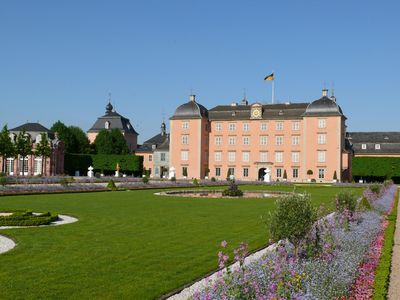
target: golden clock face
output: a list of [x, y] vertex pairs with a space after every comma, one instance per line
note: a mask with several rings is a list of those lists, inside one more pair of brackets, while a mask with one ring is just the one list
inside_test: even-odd
[[259, 118], [261, 115], [261, 110], [259, 109], [254, 109], [252, 112], [252, 117], [255, 118]]

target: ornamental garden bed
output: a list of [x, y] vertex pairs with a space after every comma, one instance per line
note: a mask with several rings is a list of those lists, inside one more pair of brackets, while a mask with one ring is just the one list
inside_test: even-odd
[[27, 210], [6, 210], [4, 211], [0, 211], [0, 226], [34, 226], [49, 225], [50, 223], [58, 220], [58, 214], [48, 212], [40, 213], [35, 213], [31, 211]]

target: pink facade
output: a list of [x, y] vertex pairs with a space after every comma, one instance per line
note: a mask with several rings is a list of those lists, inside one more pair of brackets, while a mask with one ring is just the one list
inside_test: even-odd
[[231, 175], [240, 180], [264, 180], [267, 172], [272, 180], [286, 180], [296, 182], [304, 182], [314, 179], [318, 182], [328, 182], [333, 180], [335, 172], [337, 180], [348, 180], [350, 166], [349, 161], [350, 152], [346, 149], [345, 140], [345, 118], [334, 97], [328, 97], [325, 89], [323, 97], [311, 103], [277, 104], [262, 105], [257, 103], [249, 106], [246, 101], [240, 105], [218, 106], [208, 111], [194, 100], [194, 96], [189, 102], [179, 106], [171, 120], [170, 166], [175, 168], [177, 178], [184, 178], [183, 169], [187, 167], [187, 178], [203, 178], [207, 175], [205, 170], [210, 169], [208, 176], [218, 179], [224, 179]]

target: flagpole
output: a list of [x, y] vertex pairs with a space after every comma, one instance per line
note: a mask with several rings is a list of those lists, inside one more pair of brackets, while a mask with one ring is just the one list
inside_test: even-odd
[[275, 100], [275, 82], [274, 84], [275, 80], [274, 78], [272, 81], [272, 104], [274, 104]]

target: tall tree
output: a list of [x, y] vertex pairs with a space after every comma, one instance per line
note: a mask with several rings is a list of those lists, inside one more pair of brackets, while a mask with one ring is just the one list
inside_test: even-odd
[[57, 132], [59, 139], [63, 141], [65, 146], [65, 151], [68, 153], [90, 153], [90, 146], [89, 141], [84, 131], [80, 128], [76, 126], [71, 126], [67, 127], [65, 124], [60, 121], [56, 121], [51, 128], [52, 132]]
[[41, 133], [41, 137], [40, 141], [36, 146], [35, 151], [35, 155], [38, 156], [42, 157], [41, 174], [45, 174], [46, 168], [46, 162], [48, 157], [50, 157], [51, 153], [51, 148], [49, 144], [49, 141], [46, 133]]
[[15, 148], [13, 142], [10, 137], [9, 132], [9, 131], [6, 124], [0, 133], [0, 155], [2, 158], [2, 166], [1, 168], [2, 172], [6, 173], [6, 161], [8, 157], [13, 157], [15, 154]]
[[94, 142], [96, 150], [98, 154], [129, 154], [129, 149], [127, 145], [126, 141], [123, 135], [119, 129], [113, 128], [115, 129], [108, 130], [104, 129], [99, 132]]
[[23, 131], [20, 131], [16, 139], [15, 146], [16, 154], [23, 158], [22, 159], [22, 173], [24, 176], [25, 164], [25, 159], [28, 155], [32, 154], [32, 144], [30, 138], [30, 136], [26, 134], [25, 130], [21, 130]]

